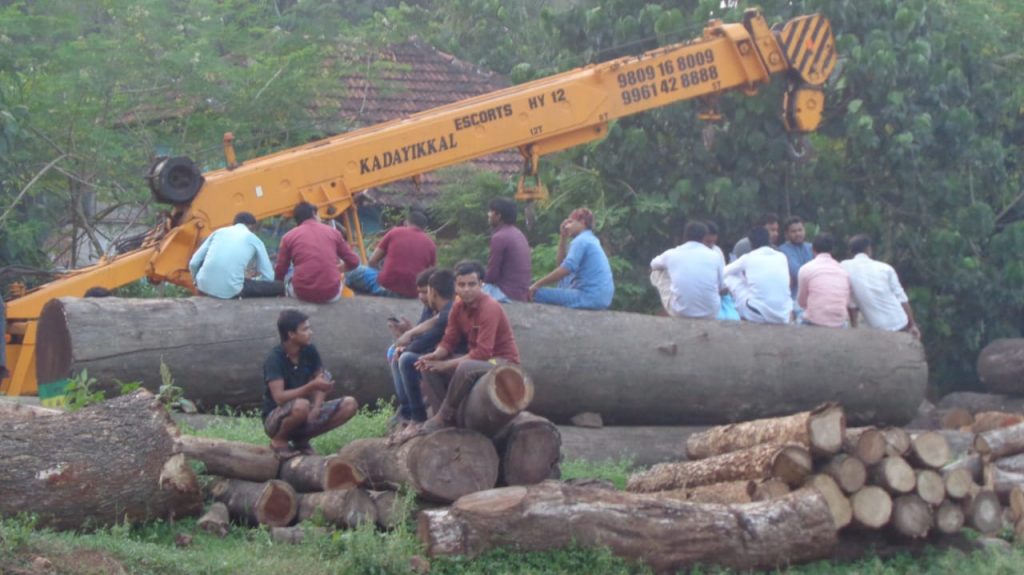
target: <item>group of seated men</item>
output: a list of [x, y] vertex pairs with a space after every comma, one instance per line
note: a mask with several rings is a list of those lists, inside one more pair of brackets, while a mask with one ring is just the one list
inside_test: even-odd
[[[839, 263], [834, 258], [835, 240], [829, 232], [819, 232], [811, 243], [806, 243], [804, 223], [799, 217], [791, 217], [784, 225], [786, 241], [779, 246], [773, 245], [778, 233], [778, 218], [767, 213], [733, 249], [733, 261], [727, 264], [721, 250], [714, 244], [718, 232], [712, 223], [689, 221], [684, 230], [684, 243], [657, 256], [651, 262], [651, 282], [658, 290], [669, 316], [708, 319], [736, 319], [765, 324], [797, 324], [827, 327], [857, 327], [859, 315], [869, 327], [891, 331], [907, 331], [920, 338], [909, 301], [893, 268], [888, 264], [872, 259], [872, 240], [865, 234], [854, 235], [846, 245], [851, 258]], [[727, 317], [734, 308], [736, 317]]]

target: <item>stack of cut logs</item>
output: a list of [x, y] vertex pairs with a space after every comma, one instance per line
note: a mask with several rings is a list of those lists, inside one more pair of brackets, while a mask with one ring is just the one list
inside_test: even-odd
[[[230, 520], [249, 525], [261, 524], [281, 528], [315, 517], [338, 528], [351, 528], [364, 523], [375, 523], [383, 528], [391, 528], [402, 518], [395, 491], [402, 486], [411, 490], [422, 502], [449, 503], [465, 495], [503, 485], [530, 485], [552, 477], [558, 478], [561, 443], [557, 427], [546, 419], [523, 411], [534, 395], [531, 379], [518, 366], [500, 366], [480, 377], [458, 415], [457, 426], [414, 438], [399, 445], [391, 445], [386, 438], [359, 439], [349, 443], [333, 456], [299, 456], [280, 462], [269, 447], [183, 435], [178, 440], [179, 450], [189, 458], [203, 462], [207, 474], [218, 476], [206, 489], [207, 498], [214, 502], [198, 524], [204, 529], [217, 534], [226, 534]], [[274, 536], [287, 541], [301, 541], [301, 529], [275, 529]]]
[[[742, 503], [772, 499], [805, 485], [816, 488], [828, 502], [836, 528], [885, 529], [916, 540], [932, 533], [956, 533], [965, 524], [987, 534], [998, 532], [1007, 521], [1023, 530], [1024, 496], [1024, 455], [1000, 459], [1024, 451], [1024, 425], [998, 429], [976, 436], [973, 450], [962, 441], [951, 441], [940, 431], [912, 433], [900, 428], [846, 428], [842, 408], [830, 403], [814, 410], [790, 416], [715, 427], [689, 437], [685, 446], [689, 461], [660, 464], [630, 477], [628, 491], [657, 493], [664, 497], [697, 502]], [[1009, 511], [1004, 516], [1002, 502], [1010, 503]]]

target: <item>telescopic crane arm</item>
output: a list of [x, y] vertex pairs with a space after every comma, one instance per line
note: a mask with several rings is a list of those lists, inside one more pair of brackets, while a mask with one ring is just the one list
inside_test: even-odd
[[[522, 151], [529, 173], [535, 174], [539, 157], [604, 137], [612, 120], [677, 102], [738, 90], [751, 96], [775, 74], [785, 74], [788, 84], [783, 117], [787, 131], [802, 133], [816, 129], [823, 110], [822, 88], [837, 60], [829, 21], [820, 15], [800, 16], [772, 30], [758, 10], [747, 10], [741, 23], [727, 24], [713, 19], [698, 39], [656, 49], [643, 54], [583, 67], [426, 111], [407, 118], [376, 125], [237, 164], [228, 136], [224, 139], [229, 168], [202, 174], [188, 158], [166, 158], [150, 169], [150, 186], [158, 200], [175, 205], [170, 217], [149, 235], [140, 249], [76, 271], [13, 300], [8, 303], [9, 364], [16, 366], [0, 391], [10, 394], [35, 392], [34, 345], [36, 323], [43, 305], [52, 298], [83, 295], [91, 286], [115, 288], [143, 278], [193, 287], [187, 264], [191, 256], [209, 232], [230, 224], [237, 211], [250, 211], [258, 220], [289, 213], [301, 200], [316, 205], [322, 216], [349, 218], [351, 239], [362, 249], [362, 238], [354, 203], [355, 195], [365, 190], [511, 148]], [[521, 185], [517, 199], [543, 200], [543, 190]]]

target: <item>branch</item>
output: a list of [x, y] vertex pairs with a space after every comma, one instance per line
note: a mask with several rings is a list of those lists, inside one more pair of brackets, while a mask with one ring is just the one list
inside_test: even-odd
[[253, 98], [253, 102], [259, 99], [264, 91], [269, 87], [271, 83], [275, 81], [283, 71], [284, 67], [281, 67], [265, 84], [257, 93]]
[[63, 154], [58, 157], [49, 163], [39, 172], [31, 180], [19, 193], [12, 203], [2, 215], [0, 215], [0, 226], [2, 226], [11, 212], [21, 200], [31, 187], [47, 172], [67, 156], [67, 154]]
[[1012, 210], [1024, 197], [1024, 189], [995, 217], [994, 222], [998, 224], [1000, 220]]

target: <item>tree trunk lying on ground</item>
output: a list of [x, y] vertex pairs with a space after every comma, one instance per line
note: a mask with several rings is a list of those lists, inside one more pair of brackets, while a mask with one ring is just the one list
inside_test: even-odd
[[512, 365], [503, 365], [494, 368], [480, 377], [474, 384], [466, 399], [459, 407], [457, 415], [457, 426], [474, 430], [488, 437], [492, 437], [530, 404], [534, 396], [534, 388], [532, 380], [520, 366]]
[[343, 529], [353, 528], [364, 523], [376, 523], [379, 518], [377, 508], [373, 500], [367, 492], [358, 488], [352, 488], [314, 493], [305, 493], [298, 496], [297, 521], [304, 521], [319, 515], [328, 523]]
[[177, 440], [181, 450], [186, 456], [204, 463], [206, 474], [257, 482], [278, 478], [287, 482], [298, 492], [310, 492], [357, 487], [364, 479], [351, 465], [333, 456], [326, 457], [317, 455], [294, 457], [282, 463], [268, 446], [224, 440], [184, 435]]
[[528, 412], [522, 412], [501, 429], [493, 438], [494, 444], [499, 457], [499, 485], [528, 485], [538, 483], [546, 479], [556, 479], [560, 478], [561, 438], [558, 428], [548, 420]]
[[448, 509], [421, 512], [418, 522], [418, 533], [431, 555], [478, 555], [492, 548], [507, 546], [530, 552], [576, 546], [607, 546], [616, 555], [645, 562], [657, 572], [672, 572], [699, 564], [718, 565], [738, 570], [767, 569], [814, 560], [830, 554], [838, 537], [826, 501], [816, 490], [802, 490], [771, 501], [732, 506], [690, 503], [602, 489], [575, 487], [551, 481], [532, 486], [494, 489], [463, 497]]
[[982, 455], [994, 459], [1024, 452], [1024, 424], [1019, 424], [1014, 426], [997, 429], [977, 435], [974, 444], [975, 450]]
[[197, 516], [203, 509], [198, 481], [181, 454], [175, 454], [175, 438], [179, 432], [158, 400], [146, 391], [137, 392], [71, 413], [44, 415], [35, 410], [18, 410], [26, 416], [0, 417], [0, 501], [0, 517], [11, 517], [21, 513], [33, 513], [39, 516], [39, 525], [56, 529], [76, 529], [87, 526], [98, 527], [124, 522]]
[[416, 437], [400, 445], [389, 446], [385, 438], [370, 438], [354, 440], [338, 452], [339, 459], [350, 464], [361, 473], [371, 489], [395, 489], [403, 484], [411, 487], [419, 496], [432, 501], [451, 502], [466, 494], [494, 487], [498, 477], [498, 456], [490, 439], [472, 430], [455, 428], [448, 428], [422, 436]]
[[1004, 394], [1020, 397], [1024, 395], [1024, 338], [1007, 338], [994, 340], [982, 349], [977, 360], [977, 368], [979, 379], [988, 391], [993, 393]]
[[[816, 330], [812, 335], [802, 328], [657, 317], [632, 313], [583, 311], [543, 305], [514, 303], [503, 306], [510, 318], [525, 369], [533, 377], [537, 392], [530, 410], [560, 423], [583, 411], [599, 413], [608, 424], [672, 424], [723, 423], [792, 414], [832, 400], [842, 404], [851, 422], [904, 423], [914, 416], [927, 388], [927, 367], [922, 346], [908, 334], [871, 330]], [[285, 308], [298, 308], [315, 318], [317, 346], [327, 367], [337, 378], [336, 394], [352, 395], [362, 403], [393, 396], [392, 377], [382, 354], [393, 341], [384, 319], [392, 315], [418, 315], [419, 302], [358, 296], [321, 307], [285, 298], [236, 300], [201, 298], [165, 300], [133, 300], [114, 298], [63, 298], [50, 301], [41, 314], [37, 347], [37, 376], [42, 383], [58, 380], [85, 369], [101, 382], [142, 380], [147, 387], [157, 388], [161, 360], [168, 366], [187, 397], [209, 407], [222, 404], [243, 407], [259, 405], [264, 388], [258, 371], [264, 355], [279, 342], [275, 327], [278, 314]]]
[[262, 483], [233, 479], [221, 479], [207, 488], [212, 499], [225, 505], [234, 521], [252, 526], [260, 524], [275, 527], [281, 527], [289, 525], [295, 517], [298, 509], [297, 495], [291, 485], [279, 480], [270, 480]]
[[842, 449], [846, 426], [842, 407], [830, 402], [812, 410], [787, 416], [749, 421], [711, 428], [705, 432], [692, 435], [686, 440], [686, 454], [691, 461], [764, 444], [802, 444], [815, 455], [833, 455]]
[[695, 461], [659, 464], [645, 471], [633, 474], [628, 481], [627, 490], [635, 492], [650, 492], [686, 488], [730, 481], [758, 479], [778, 478], [790, 485], [799, 485], [811, 472], [812, 463], [810, 455], [806, 448], [796, 445], [763, 445]]

